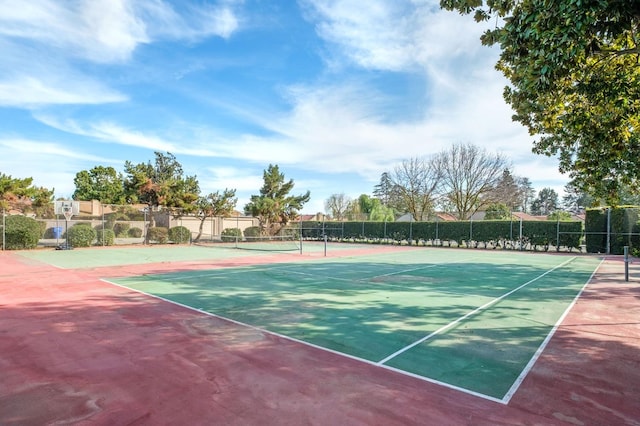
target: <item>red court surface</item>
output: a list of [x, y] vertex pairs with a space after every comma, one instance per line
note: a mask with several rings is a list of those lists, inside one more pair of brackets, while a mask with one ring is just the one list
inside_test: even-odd
[[[554, 425], [640, 425], [640, 265], [631, 264], [631, 281], [625, 283], [621, 258], [612, 258], [604, 262], [508, 404], [498, 403], [246, 327], [153, 298], [99, 280], [103, 277], [129, 275], [167, 270], [213, 267], [202, 263], [148, 265], [77, 270], [64, 270], [22, 258], [14, 253], [1, 252], [0, 263], [0, 425]], [[234, 263], [250, 261], [234, 259]]]

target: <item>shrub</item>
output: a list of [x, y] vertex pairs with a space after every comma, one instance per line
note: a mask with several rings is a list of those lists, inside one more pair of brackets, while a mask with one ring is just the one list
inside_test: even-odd
[[5, 238], [6, 248], [8, 250], [31, 249], [36, 247], [39, 239], [41, 236], [41, 225], [34, 219], [19, 215], [6, 216], [5, 222], [6, 226]]
[[143, 231], [142, 229], [137, 227], [132, 227], [134, 228], [130, 228], [127, 233], [127, 236], [133, 238], [138, 238], [142, 237], [143, 233]]
[[187, 228], [183, 226], [176, 226], [169, 229], [168, 234], [169, 240], [170, 240], [177, 244], [190, 242], [191, 236], [191, 231]]
[[253, 227], [249, 227], [244, 230], [244, 236], [252, 238], [261, 236], [261, 232], [260, 227], [256, 226], [251, 226]]
[[160, 244], [164, 244], [168, 242], [169, 229], [165, 227], [150, 227], [147, 236], [149, 241], [154, 241]]
[[112, 246], [114, 244], [115, 238], [115, 234], [113, 230], [109, 229], [107, 229], [101, 230], [103, 229], [97, 231], [97, 240], [96, 245]]
[[66, 235], [67, 243], [72, 247], [89, 247], [97, 237], [97, 231], [88, 224], [82, 223], [81, 224], [77, 224], [68, 229]]
[[116, 222], [113, 226], [113, 231], [116, 237], [125, 237], [127, 234], [130, 228], [130, 224], [128, 223], [120, 222]]
[[241, 239], [242, 237], [242, 231], [238, 228], [227, 228], [223, 230], [221, 234], [221, 238], [223, 242], [233, 242], [237, 240], [235, 239]]

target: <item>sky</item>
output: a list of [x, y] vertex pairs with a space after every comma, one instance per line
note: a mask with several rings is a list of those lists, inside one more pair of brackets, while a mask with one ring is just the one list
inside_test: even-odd
[[126, 160], [136, 164], [155, 160], [154, 151], [174, 153], [187, 175], [197, 175], [202, 195], [228, 188], [237, 190], [237, 210], [242, 210], [252, 194], [258, 194], [263, 182], [263, 171], [272, 163], [296, 183], [291, 195], [312, 194], [302, 213], [325, 212], [324, 203], [330, 195], [343, 193], [353, 199], [362, 194], [371, 195], [383, 172], [391, 172], [405, 159], [433, 155], [455, 144], [470, 143], [508, 158], [515, 175], [529, 178], [536, 192], [548, 186], [560, 193], [569, 179], [558, 172], [556, 159], [532, 154], [533, 140], [525, 128], [511, 120], [512, 112], [501, 96], [507, 81], [494, 67], [500, 50], [480, 45], [479, 37], [488, 24], [477, 24], [471, 16], [440, 10], [438, 0], [137, 0], [0, 0], [0, 172], [16, 178], [33, 177], [33, 185], [54, 188], [56, 197], [71, 198], [76, 173], [98, 166], [110, 166], [123, 173]]

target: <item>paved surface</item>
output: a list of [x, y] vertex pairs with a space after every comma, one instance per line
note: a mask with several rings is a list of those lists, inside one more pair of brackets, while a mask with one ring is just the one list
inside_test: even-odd
[[[135, 293], [99, 280], [104, 276], [176, 270], [177, 264], [157, 264], [111, 269], [62, 270], [3, 251], [0, 259], [0, 425], [76, 424], [81, 425], [415, 425], [640, 425], [640, 267], [631, 264], [631, 282], [624, 282], [622, 260], [614, 257], [604, 263], [508, 405], [500, 404], [256, 331]], [[205, 267], [192, 262], [182, 266], [189, 269]]]

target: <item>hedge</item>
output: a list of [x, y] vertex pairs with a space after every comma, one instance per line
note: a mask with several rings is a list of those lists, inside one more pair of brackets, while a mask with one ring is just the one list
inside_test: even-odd
[[[306, 239], [322, 239], [326, 234], [329, 239], [344, 241], [367, 241], [415, 244], [427, 244], [444, 246], [461, 245], [477, 248], [529, 248], [533, 250], [548, 250], [553, 245], [558, 251], [563, 247], [569, 250], [579, 249], [582, 235], [582, 221], [529, 221], [489, 220], [485, 221], [400, 222], [327, 222], [323, 223], [307, 221], [302, 223], [302, 236]], [[300, 224], [292, 224], [291, 229], [300, 229]]]
[[238, 228], [227, 228], [222, 231], [221, 236], [221, 240], [224, 242], [234, 242], [242, 238], [242, 231]]
[[79, 223], [69, 228], [65, 235], [66, 240], [68, 245], [72, 247], [88, 247], [92, 245], [97, 236], [97, 231], [89, 224], [83, 223]]
[[110, 246], [114, 245], [115, 239], [115, 234], [113, 230], [109, 229], [98, 229], [97, 232], [96, 240], [96, 245], [101, 246]]
[[191, 231], [187, 228], [183, 226], [177, 226], [170, 228], [168, 232], [168, 236], [169, 240], [177, 244], [186, 243], [190, 242], [191, 238]]
[[636, 206], [621, 206], [610, 209], [610, 221], [609, 220], [609, 208], [588, 209], [586, 213], [585, 231], [587, 252], [592, 253], [606, 253], [607, 249], [608, 231], [608, 221], [610, 226], [609, 241], [611, 254], [624, 254], [624, 246], [630, 247], [632, 252], [640, 250], [640, 225], [638, 221], [640, 214], [640, 207]]
[[149, 227], [147, 237], [149, 241], [154, 241], [160, 244], [164, 244], [168, 242], [169, 229], [165, 227]]
[[[17, 215], [10, 215], [5, 218], [6, 231], [5, 232], [5, 241], [6, 245], [5, 249], [10, 250], [31, 249], [36, 247], [44, 232], [40, 223], [34, 219], [25, 216]], [[3, 229], [0, 225], [0, 231]]]

